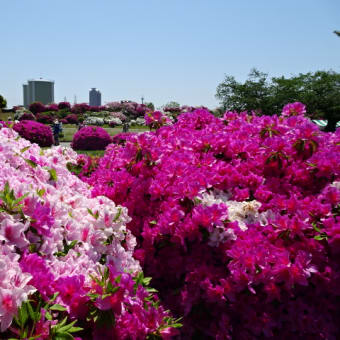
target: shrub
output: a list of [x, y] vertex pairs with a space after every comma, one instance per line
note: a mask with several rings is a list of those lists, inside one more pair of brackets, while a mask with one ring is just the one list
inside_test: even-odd
[[70, 114], [68, 115], [67, 115], [65, 119], [66, 119], [69, 124], [77, 124], [79, 123], [78, 116], [75, 114]]
[[124, 132], [117, 134], [116, 135], [112, 137], [112, 143], [124, 145], [127, 139], [128, 139], [133, 135], [136, 133], [128, 132], [122, 133]]
[[111, 111], [115, 112], [120, 111], [123, 109], [123, 104], [121, 102], [117, 102], [117, 101], [115, 102], [111, 102], [106, 104], [106, 108]]
[[51, 104], [46, 107], [46, 111], [53, 111], [55, 112], [59, 110], [58, 105], [56, 104]]
[[169, 118], [161, 113], [160, 111], [153, 111], [155, 112], [150, 112], [146, 113], [144, 118], [145, 120], [145, 124], [151, 128], [149, 129], [157, 129], [166, 124], [169, 124], [170, 122]]
[[111, 138], [107, 131], [100, 127], [91, 126], [87, 126], [77, 131], [73, 137], [72, 143], [71, 145], [74, 150], [104, 150], [107, 145], [111, 143]]
[[127, 118], [126, 115], [125, 115], [121, 112], [112, 112], [110, 115], [110, 117], [115, 118], [119, 118], [122, 122], [126, 121]]
[[128, 227], [139, 241], [134, 256], [140, 260], [146, 274], [153, 277], [153, 283], [164, 305], [179, 316], [184, 315], [181, 339], [340, 339], [340, 269], [339, 265], [340, 243], [340, 129], [335, 133], [320, 132], [317, 126], [302, 115], [303, 108], [295, 103], [293, 107], [286, 107], [283, 116], [256, 116], [252, 114], [227, 112], [222, 120], [201, 109], [180, 115], [176, 124], [162, 127], [155, 131], [125, 137], [126, 143], [109, 145], [97, 168], [86, 181], [93, 187], [93, 197], [104, 195], [127, 208], [132, 219]]
[[58, 107], [59, 110], [65, 110], [70, 111], [71, 107], [71, 104], [68, 102], [59, 102]]
[[108, 120], [108, 123], [110, 127], [114, 127], [117, 126], [122, 125], [122, 121], [118, 118], [112, 118]]
[[45, 105], [39, 102], [35, 102], [29, 105], [29, 109], [32, 113], [36, 114], [38, 113], [45, 112], [46, 110], [46, 109]]
[[94, 116], [91, 116], [84, 119], [84, 123], [88, 125], [92, 125], [101, 126], [105, 124], [103, 123], [105, 123], [103, 118]]
[[70, 114], [71, 114], [69, 110], [67, 109], [62, 109], [60, 110], [55, 113], [58, 118], [61, 119], [65, 118]]
[[94, 112], [99, 112], [100, 111], [100, 107], [98, 106], [89, 106], [89, 111]]
[[36, 114], [36, 119], [39, 123], [48, 124], [52, 124], [55, 118], [55, 116], [54, 112], [41, 112]]
[[74, 104], [72, 107], [71, 112], [75, 114], [81, 114], [87, 112], [85, 111], [89, 111], [89, 107], [90, 108], [88, 104], [84, 103], [79, 103], [81, 104]]
[[44, 150], [24, 139], [18, 137], [17, 133], [11, 129], [2, 128], [0, 132], [0, 146], [7, 146], [0, 152], [0, 237], [1, 241], [0, 252], [1, 275], [0, 286], [0, 339], [73, 339], [72, 332], [77, 339], [158, 339], [162, 337], [169, 339], [177, 331], [169, 329], [176, 323], [160, 304], [158, 299], [148, 286], [150, 279], [143, 276], [138, 262], [132, 256], [136, 241], [125, 225], [130, 219], [125, 208], [117, 206], [106, 198], [91, 198], [88, 186], [67, 170], [69, 162], [76, 161], [77, 154], [71, 150], [60, 147]]
[[33, 143], [35, 143], [42, 147], [50, 147], [53, 143], [53, 136], [52, 131], [50, 127], [35, 121], [29, 120], [24, 120], [14, 125], [13, 129], [22, 137], [28, 140]]
[[26, 120], [36, 120], [36, 117], [31, 113], [26, 112], [18, 119], [19, 121]]

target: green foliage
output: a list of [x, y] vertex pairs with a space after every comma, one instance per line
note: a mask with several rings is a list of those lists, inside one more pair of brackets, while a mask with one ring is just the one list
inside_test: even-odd
[[334, 131], [336, 124], [340, 119], [340, 74], [333, 71], [319, 71], [312, 73], [300, 74], [291, 78], [279, 77], [274, 77], [268, 80], [268, 75], [257, 70], [253, 69], [250, 73], [248, 79], [243, 83], [237, 82], [233, 76], [226, 76], [223, 82], [218, 85], [216, 96], [220, 101], [225, 110], [248, 111], [254, 110], [259, 113], [269, 115], [280, 113], [284, 105], [291, 102], [299, 101], [303, 103], [307, 106], [307, 114], [314, 118], [323, 118], [329, 120], [325, 131]]
[[5, 108], [7, 106], [7, 102], [5, 98], [1, 95], [0, 96], [0, 109]]
[[1, 199], [0, 208], [0, 212], [5, 212], [12, 215], [18, 214], [23, 215], [22, 209], [23, 205], [20, 203], [28, 196], [29, 192], [17, 198], [15, 197], [14, 190], [10, 188], [9, 184], [10, 183], [6, 182], [4, 188], [0, 193], [0, 201]]
[[180, 104], [179, 103], [174, 101], [171, 101], [167, 103], [163, 106], [163, 108], [167, 107], [168, 108], [180, 108]]
[[13, 340], [26, 339], [32, 340], [41, 338], [40, 334], [37, 334], [36, 325], [40, 320], [47, 321], [55, 320], [57, 323], [50, 323], [49, 335], [51, 339], [55, 340], [62, 339], [75, 339], [71, 333], [82, 331], [83, 329], [75, 326], [77, 319], [67, 324], [67, 316], [65, 316], [66, 308], [61, 305], [53, 303], [59, 293], [54, 294], [48, 302], [44, 302], [41, 296], [37, 293], [33, 295], [31, 300], [28, 300], [22, 303], [14, 320], [17, 330], [16, 338], [9, 338]]
[[149, 103], [145, 103], [146, 106], [153, 111], [155, 110], [155, 107], [153, 103], [151, 102], [147, 102]]

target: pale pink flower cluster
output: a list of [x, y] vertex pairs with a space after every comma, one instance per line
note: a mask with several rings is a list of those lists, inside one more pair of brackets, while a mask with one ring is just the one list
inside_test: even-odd
[[[140, 270], [139, 264], [132, 256], [136, 242], [134, 237], [125, 226], [130, 220], [126, 208], [118, 206], [106, 197], [91, 198], [90, 187], [68, 171], [66, 166], [68, 162], [76, 162], [77, 154], [69, 148], [55, 147], [51, 149], [43, 150], [37, 145], [19, 137], [14, 130], [0, 127], [0, 192], [5, 190], [6, 182], [16, 198], [26, 195], [21, 202], [10, 208], [0, 199], [0, 290], [0, 313], [1, 333], [9, 327], [18, 308], [37, 287], [32, 286], [30, 274], [22, 271], [19, 262], [24, 254], [37, 253], [51, 270], [55, 280], [72, 275], [85, 275], [85, 285], [90, 285], [91, 281], [89, 274], [95, 274], [101, 266], [100, 259], [106, 257], [106, 263], [116, 268], [117, 272], [128, 272], [135, 273]], [[65, 245], [73, 242], [77, 241], [75, 246], [63, 256], [57, 255], [64, 251]]]

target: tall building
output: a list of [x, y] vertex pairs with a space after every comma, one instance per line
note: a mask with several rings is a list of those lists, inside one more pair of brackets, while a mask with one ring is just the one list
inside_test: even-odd
[[27, 81], [27, 84], [23, 84], [23, 97], [24, 105], [27, 109], [31, 103], [36, 102], [40, 102], [46, 105], [54, 102], [54, 81], [49, 80], [45, 80], [41, 78], [39, 79], [32, 79]]
[[89, 92], [89, 105], [92, 106], [101, 106], [101, 92], [95, 88], [91, 88]]

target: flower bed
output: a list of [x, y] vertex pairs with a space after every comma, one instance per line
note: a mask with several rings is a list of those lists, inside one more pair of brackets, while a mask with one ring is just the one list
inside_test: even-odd
[[204, 109], [180, 115], [176, 124], [161, 127], [158, 131], [123, 137], [127, 140], [122, 145], [114, 144], [107, 147], [104, 157], [99, 160], [99, 166], [86, 181], [93, 186], [92, 196], [104, 195], [127, 208], [132, 219], [127, 226], [137, 238], [138, 243], [134, 255], [141, 263], [145, 273], [151, 276], [164, 304], [179, 316], [184, 316], [184, 326], [181, 335], [182, 339], [321, 339], [339, 339], [340, 291], [339, 254], [340, 250], [340, 130], [333, 134], [319, 131], [318, 127], [302, 115], [304, 107], [296, 105], [284, 109], [285, 116], [259, 117], [242, 113], [227, 112], [223, 119], [216, 118]]
[[28, 140], [33, 143], [37, 143], [40, 147], [50, 147], [53, 143], [53, 136], [52, 131], [50, 127], [38, 122], [31, 120], [23, 120], [13, 126], [14, 130], [17, 131], [20, 136]]
[[125, 208], [116, 205], [105, 197], [90, 198], [89, 186], [67, 171], [67, 164], [76, 161], [77, 154], [70, 149], [54, 148], [43, 151], [36, 145], [19, 137], [14, 130], [3, 127], [0, 131], [0, 242], [0, 338], [41, 339], [73, 339], [72, 333], [79, 339], [144, 339], [149, 337], [153, 339], [170, 338], [177, 333], [175, 328], [180, 326], [159, 304], [157, 297], [148, 286], [150, 279], [143, 276], [138, 262], [132, 256], [136, 242], [125, 226], [130, 219]]

